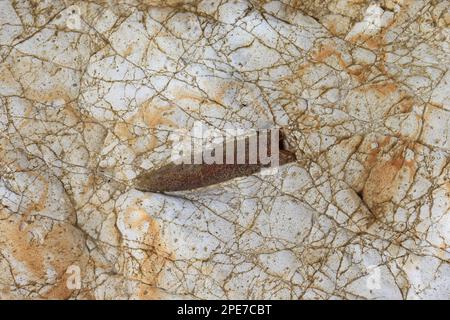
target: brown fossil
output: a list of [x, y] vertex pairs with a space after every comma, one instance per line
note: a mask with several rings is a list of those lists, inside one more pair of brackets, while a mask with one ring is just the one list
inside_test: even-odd
[[[234, 162], [230, 164], [226, 162], [227, 154], [226, 152], [225, 141], [223, 147], [223, 164], [216, 163], [210, 164], [189, 164], [184, 163], [180, 164], [170, 163], [156, 170], [144, 172], [136, 178], [134, 185], [135, 188], [141, 191], [152, 192], [164, 192], [189, 190], [207, 186], [223, 182], [238, 177], [251, 175], [259, 171], [264, 168], [270, 167], [270, 164], [263, 164], [260, 160], [260, 154], [261, 150], [259, 146], [260, 135], [257, 133], [258, 148], [256, 154], [251, 152], [249, 146], [249, 137], [245, 138], [245, 161], [237, 162], [238, 156], [236, 150], [237, 141], [234, 140], [233, 156]], [[296, 160], [294, 153], [284, 149], [282, 135], [279, 136], [279, 166]], [[269, 140], [267, 146], [266, 155], [271, 157], [273, 149]], [[203, 151], [202, 156], [202, 160], [204, 155], [207, 151]], [[256, 162], [251, 161], [252, 157]]]

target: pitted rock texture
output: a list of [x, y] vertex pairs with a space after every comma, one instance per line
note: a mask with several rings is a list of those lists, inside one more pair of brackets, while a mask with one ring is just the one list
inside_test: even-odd
[[[163, 298], [234, 299], [450, 299], [450, 53], [450, 1], [430, 0], [387, 0], [381, 1], [315, 0], [170, 0], [63, 1], [1, 0], [0, 5], [0, 298], [33, 299], [159, 299]], [[282, 126], [298, 161], [281, 167], [276, 175], [254, 175], [178, 195], [144, 193], [133, 189], [133, 178], [166, 162], [171, 152], [170, 133], [178, 129], [190, 129], [197, 120], [220, 130], [232, 127], [251, 129]], [[69, 286], [73, 265], [80, 269], [80, 287]]]

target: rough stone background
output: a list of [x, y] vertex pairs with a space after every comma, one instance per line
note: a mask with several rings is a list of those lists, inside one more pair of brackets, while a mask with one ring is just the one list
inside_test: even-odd
[[[282, 299], [450, 299], [450, 55], [450, 1], [430, 0], [281, 0], [168, 0], [74, 1], [0, 0], [0, 298], [147, 299], [169, 298]], [[177, 196], [143, 193], [133, 189], [133, 180], [141, 171], [156, 168], [170, 157], [169, 132], [192, 127], [196, 120], [218, 129], [240, 126], [249, 129], [278, 125], [286, 128], [287, 138], [299, 161], [282, 167], [276, 176], [253, 175]], [[68, 287], [71, 265], [80, 269], [80, 287]]]

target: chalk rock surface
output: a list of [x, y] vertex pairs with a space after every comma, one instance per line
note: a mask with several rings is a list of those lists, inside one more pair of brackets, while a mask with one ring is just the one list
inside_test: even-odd
[[[401, 299], [450, 298], [450, 1], [432, 0], [388, 0], [376, 1], [324, 0], [169, 0], [65, 1], [1, 0], [0, 5], [0, 299], [150, 299], [185, 298], [208, 299]], [[250, 129], [283, 126], [290, 149], [296, 153], [297, 161], [280, 167], [276, 174], [254, 174], [204, 188], [170, 196], [134, 190], [133, 181], [140, 173], [157, 168], [171, 157], [171, 133], [192, 128], [198, 122], [219, 130], [236, 127]]]

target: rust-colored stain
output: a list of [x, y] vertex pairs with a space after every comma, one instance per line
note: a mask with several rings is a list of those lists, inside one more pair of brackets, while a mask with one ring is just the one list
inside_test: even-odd
[[122, 54], [123, 57], [126, 58], [133, 52], [133, 44], [129, 44], [126, 48]]
[[80, 243], [81, 238], [78, 238], [73, 234], [74, 228], [67, 224], [54, 224], [53, 228], [45, 235], [45, 241], [41, 242], [39, 239], [33, 240], [31, 232], [32, 225], [20, 229], [18, 221], [11, 220], [8, 223], [4, 222], [0, 225], [0, 234], [5, 240], [4, 252], [9, 252], [13, 259], [21, 263], [25, 266], [28, 273], [27, 277], [33, 281], [44, 281], [47, 277], [47, 271], [50, 267], [57, 273], [56, 282], [52, 286], [50, 290], [42, 293], [42, 298], [49, 298], [66, 299], [72, 294], [72, 290], [69, 290], [66, 285], [66, 281], [67, 277], [65, 273], [68, 267], [73, 264], [83, 266], [86, 261], [82, 253]]
[[[390, 201], [397, 193], [403, 182], [407, 181], [408, 183], [412, 182], [414, 174], [417, 168], [417, 164], [412, 160], [406, 160], [403, 154], [407, 146], [401, 146], [395, 153], [394, 157], [390, 160], [377, 162], [373, 167], [369, 167], [370, 172], [363, 189], [363, 199], [371, 209], [376, 209], [382, 204]], [[383, 149], [382, 145], [379, 149], [369, 156], [368, 164], [374, 163], [379, 151]]]
[[120, 139], [124, 141], [130, 146], [134, 146], [139, 136], [134, 131], [134, 126], [141, 122], [146, 128], [150, 130], [149, 137], [149, 141], [145, 148], [145, 151], [152, 151], [158, 144], [158, 140], [156, 137], [154, 130], [157, 130], [161, 126], [175, 127], [177, 125], [166, 116], [173, 108], [172, 106], [163, 108], [154, 104], [149, 100], [148, 100], [141, 104], [137, 113], [125, 121], [117, 122], [114, 128], [114, 132]]
[[143, 239], [139, 241], [144, 245], [143, 249], [148, 257], [141, 260], [139, 270], [141, 271], [134, 277], [143, 283], [139, 284], [137, 292], [138, 297], [148, 299], [157, 299], [161, 298], [160, 291], [156, 289], [161, 275], [161, 271], [166, 263], [174, 259], [173, 253], [169, 252], [167, 246], [161, 238], [161, 230], [158, 222], [149, 215], [141, 206], [138, 201], [125, 210], [124, 217], [124, 222], [127, 227]]
[[382, 139], [382, 140], [378, 142], [378, 147], [371, 150], [367, 158], [366, 162], [366, 166], [370, 168], [376, 163], [377, 159], [377, 158], [380, 153], [384, 148], [386, 146], [390, 143], [391, 139], [391, 137], [389, 136], [387, 136]]
[[340, 66], [345, 69], [347, 67], [347, 63], [343, 60], [341, 53], [331, 46], [329, 45], [323, 45], [317, 52], [313, 54], [312, 58], [316, 61], [321, 62], [325, 62], [327, 58], [334, 56], [337, 59]]
[[30, 205], [24, 212], [22, 216], [22, 220], [26, 220], [31, 213], [34, 212], [39, 212], [43, 210], [47, 204], [48, 196], [49, 185], [48, 181], [41, 176], [36, 173], [29, 173], [34, 176], [42, 183], [42, 187], [40, 188], [41, 192], [37, 201], [32, 201]]
[[415, 102], [414, 98], [410, 97], [406, 97], [400, 102], [399, 107], [399, 111], [402, 113], [407, 113], [411, 111], [415, 103]]
[[[245, 163], [241, 164], [236, 163], [230, 164], [226, 164], [226, 148], [224, 142], [223, 151], [223, 164], [175, 164], [171, 163], [155, 171], [145, 172], [138, 176], [135, 181], [135, 188], [142, 191], [153, 192], [164, 192], [188, 190], [195, 189], [227, 181], [238, 177], [247, 176], [255, 173], [266, 167], [260, 161], [259, 155], [257, 158], [257, 163], [254, 164], [250, 163], [250, 155], [248, 138], [246, 138]], [[295, 161], [295, 155], [291, 152], [280, 148], [279, 153], [279, 161], [280, 165]], [[271, 154], [271, 148], [268, 144], [267, 153], [269, 157]], [[235, 148], [234, 161], [237, 162], [236, 145], [235, 140]]]
[[346, 69], [348, 73], [354, 77], [359, 83], [363, 83], [367, 80], [369, 75], [370, 75], [371, 69], [371, 67], [367, 65], [363, 65], [359, 66], [360, 65], [356, 66], [353, 66]]
[[396, 83], [389, 81], [371, 84], [370, 84], [357, 89], [362, 92], [371, 92], [376, 94], [379, 98], [383, 99], [395, 93], [398, 89], [398, 85]]

